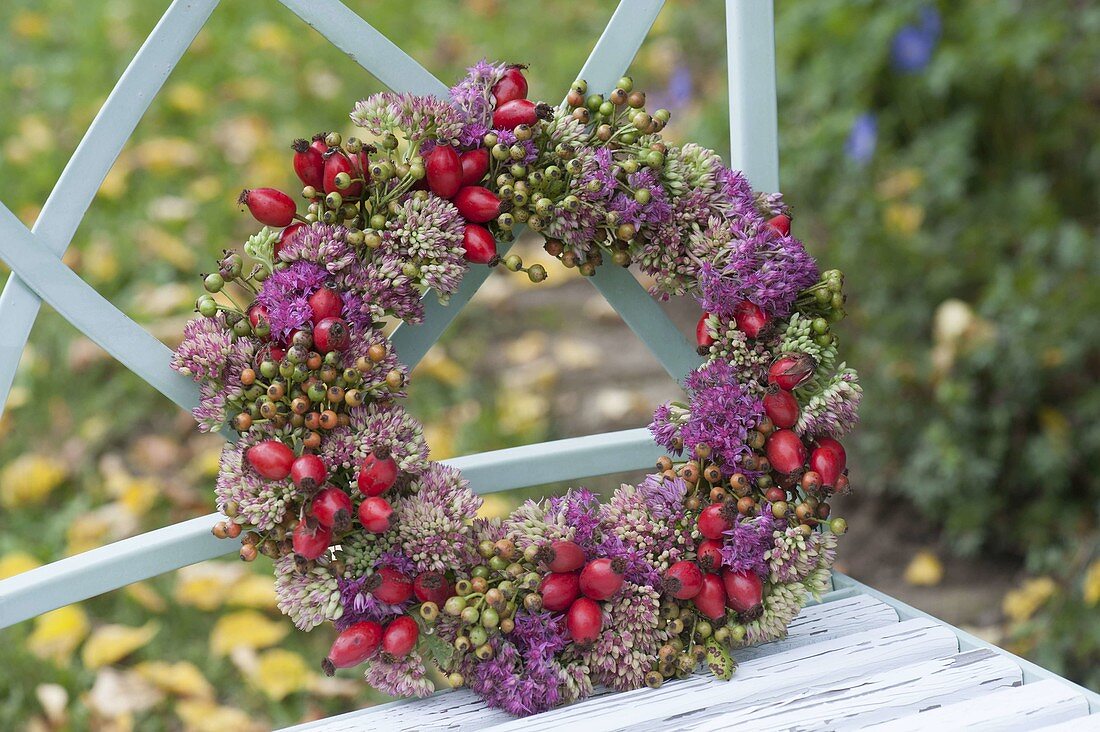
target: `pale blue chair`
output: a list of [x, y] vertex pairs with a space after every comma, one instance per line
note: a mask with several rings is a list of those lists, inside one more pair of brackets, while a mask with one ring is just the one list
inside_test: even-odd
[[[736, 653], [741, 667], [731, 683], [701, 675], [654, 690], [599, 695], [582, 703], [519, 721], [486, 707], [469, 691], [442, 692], [426, 700], [397, 702], [294, 728], [298, 730], [555, 729], [574, 725], [586, 731], [627, 729], [851, 729], [913, 730], [935, 728], [1100, 730], [1100, 696], [837, 573], [833, 591], [794, 620], [788, 639]], [[0, 409], [10, 389], [16, 368], [41, 302], [46, 302], [89, 337], [184, 410], [197, 404], [197, 386], [169, 369], [170, 351], [86, 284], [60, 260], [106, 174], [155, 95], [214, 9], [219, 0], [175, 0], [126, 70], [67, 165], [34, 226], [29, 231], [0, 204], [0, 257], [12, 270], [0, 300]], [[118, 542], [0, 581], [0, 628], [159, 574], [234, 552], [235, 544], [214, 539], [209, 530], [222, 517], [211, 514]], [[743, 169], [758, 190], [779, 190], [772, 0], [726, 0], [732, 167]], [[660, 451], [642, 428], [465, 456], [451, 461], [483, 493], [652, 467]], [[446, 86], [338, 0], [279, 0], [392, 89], [425, 94], [446, 94]], [[677, 380], [699, 364], [691, 345], [626, 270], [604, 266], [591, 281]], [[625, 71], [662, 7], [662, 0], [623, 0], [579, 73], [594, 90], [608, 90]], [[447, 308], [428, 297], [424, 324], [399, 328], [393, 340], [403, 361], [414, 367], [489, 275], [489, 268], [474, 268]]]

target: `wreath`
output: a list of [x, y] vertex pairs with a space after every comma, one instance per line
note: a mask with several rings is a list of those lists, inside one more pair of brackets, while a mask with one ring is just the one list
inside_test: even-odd
[[[668, 110], [646, 111], [646, 96], [625, 76], [608, 95], [593, 94], [578, 80], [559, 107], [528, 100], [523, 66], [481, 62], [443, 98], [386, 92], [359, 101], [350, 115], [364, 139], [329, 133], [293, 142], [293, 167], [304, 186], [305, 214], [285, 192], [270, 188], [246, 189], [239, 198], [264, 228], [217, 261], [173, 359], [173, 368], [199, 382], [201, 401], [193, 413], [201, 429], [235, 435], [222, 451], [215, 498], [226, 519], [213, 528], [215, 536], [242, 539], [241, 559], [273, 558], [278, 607], [304, 632], [331, 622], [337, 635], [322, 665], [326, 672], [366, 664], [366, 682], [388, 694], [424, 696], [434, 691], [432, 665], [452, 685], [470, 687], [489, 704], [520, 716], [587, 697], [598, 684], [624, 691], [688, 675], [703, 663], [720, 679], [734, 673], [731, 649], [781, 638], [807, 599], [826, 590], [844, 520], [830, 517], [830, 496], [849, 490], [844, 451], [837, 439], [855, 424], [861, 395], [855, 372], [838, 361], [833, 324], [845, 315], [842, 274], [822, 271], [790, 231], [790, 213], [779, 194], [754, 194], [746, 178], [705, 147], [662, 142]], [[446, 302], [471, 266], [502, 266], [540, 283], [549, 276], [543, 266], [497, 254], [497, 242], [513, 240], [521, 224], [545, 237], [545, 251], [589, 277], [601, 266], [637, 266], [651, 278], [655, 297], [694, 295], [703, 310], [695, 336], [706, 363], [684, 379], [687, 400], [658, 406], [649, 430], [668, 453], [638, 485], [622, 485], [605, 503], [583, 488], [520, 506], [503, 520], [476, 517], [481, 501], [455, 468], [430, 460], [421, 425], [401, 406], [409, 376], [382, 327], [386, 319], [418, 323], [427, 290]]]

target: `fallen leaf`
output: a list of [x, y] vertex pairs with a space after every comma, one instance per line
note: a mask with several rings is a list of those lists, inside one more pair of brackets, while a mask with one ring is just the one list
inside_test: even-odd
[[159, 624], [151, 620], [143, 626], [136, 627], [112, 624], [102, 626], [94, 630], [82, 649], [82, 662], [87, 669], [95, 669], [115, 663], [148, 644], [159, 631]]
[[72, 657], [73, 653], [89, 632], [89, 622], [86, 614], [79, 605], [69, 605], [44, 614], [35, 619], [34, 628], [26, 643], [28, 649], [40, 658], [53, 660], [58, 663], [65, 663]]
[[22, 573], [41, 566], [41, 564], [36, 558], [25, 552], [17, 551], [12, 551], [0, 557], [0, 579], [5, 579]]
[[307, 688], [310, 676], [309, 667], [301, 655], [281, 648], [275, 648], [260, 654], [254, 674], [248, 677], [251, 684], [270, 699], [280, 701], [289, 695]]
[[181, 700], [175, 706], [175, 712], [183, 723], [186, 732], [225, 732], [229, 730], [236, 732], [250, 732], [254, 730], [263, 730], [264, 726], [255, 720], [245, 711], [232, 707], [219, 705], [208, 700]]
[[284, 638], [289, 631], [289, 625], [285, 622], [270, 620], [255, 610], [242, 610], [225, 615], [218, 619], [210, 635], [211, 652], [216, 656], [224, 656], [235, 648], [246, 648], [257, 649], [270, 647]]
[[163, 691], [176, 696], [212, 700], [214, 696], [214, 689], [198, 667], [187, 661], [171, 663], [163, 661], [151, 661], [138, 664], [133, 668], [134, 672]]
[[936, 586], [943, 580], [944, 568], [942, 562], [933, 552], [926, 550], [920, 550], [911, 560], [904, 573], [904, 578], [907, 583], [916, 586]]
[[1021, 586], [1006, 593], [1002, 603], [1003, 612], [1011, 621], [1022, 622], [1030, 618], [1054, 595], [1058, 588], [1056, 583], [1051, 577], [1039, 577], [1025, 580]]
[[97, 714], [112, 719], [124, 718], [134, 713], [144, 711], [154, 706], [164, 699], [164, 693], [132, 671], [122, 671], [112, 668], [103, 668], [98, 671], [92, 688], [84, 698], [85, 703]]

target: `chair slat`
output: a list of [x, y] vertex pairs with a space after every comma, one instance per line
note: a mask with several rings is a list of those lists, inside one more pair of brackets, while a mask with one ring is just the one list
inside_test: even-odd
[[774, 21], [773, 0], [726, 0], [726, 10], [730, 137], [730, 166], [744, 172], [756, 190], [772, 192], [779, 191], [777, 104], [775, 78]]
[[123, 313], [62, 262], [55, 253], [45, 247], [5, 208], [0, 205], [0, 257], [25, 284], [43, 301], [48, 303], [67, 320], [129, 369], [182, 408], [189, 410], [198, 404], [198, 386], [188, 379], [169, 368], [171, 350]]
[[[214, 513], [113, 543], [0, 581], [0, 629], [47, 611], [179, 568], [236, 551], [235, 542], [215, 540], [210, 534], [211, 527], [224, 516]], [[661, 452], [644, 428], [511, 448], [456, 458], [444, 462], [461, 470], [476, 492], [485, 493], [652, 467]]]
[[641, 729], [684, 732], [715, 732], [745, 725], [761, 731], [832, 730], [858, 729], [871, 723], [893, 719], [925, 708], [983, 696], [994, 690], [1022, 683], [1021, 670], [1007, 658], [988, 649], [979, 649], [884, 670], [876, 665], [864, 666], [859, 675], [839, 683], [831, 677], [829, 664], [814, 665], [811, 670], [822, 672], [829, 678], [821, 682], [813, 681], [779, 699], [765, 701], [758, 698], [733, 713], [721, 713], [721, 707], [713, 707], [673, 720], [666, 725], [647, 726]]
[[964, 728], [973, 732], [1009, 732], [1013, 730], [1033, 730], [1041, 726], [1082, 718], [1088, 714], [1088, 705], [1085, 699], [1068, 685], [1056, 680], [1044, 680], [1036, 683], [1013, 687], [968, 700], [905, 716], [898, 719], [868, 727], [875, 732], [920, 732], [931, 729]]
[[[502, 724], [515, 719], [502, 711], [489, 708], [470, 690], [443, 691], [425, 700], [403, 700], [291, 728], [283, 732], [311, 732], [323, 730], [334, 732], [382, 728], [396, 732], [427, 729], [479, 730], [494, 724]], [[768, 655], [778, 654], [791, 649], [898, 623], [897, 614], [885, 603], [864, 596], [843, 599], [805, 608], [792, 623], [786, 639], [752, 648], [741, 649], [735, 654], [741, 663]], [[597, 693], [604, 697], [611, 692], [605, 689]]]
[[[217, 4], [218, 0], [174, 0], [134, 57], [91, 124], [46, 201], [33, 229], [34, 240], [27, 240], [28, 245], [45, 247], [59, 257], [64, 253], [90, 204], [117, 157], [151, 102]], [[21, 356], [41, 303], [37, 295], [16, 275], [10, 275], [0, 297], [0, 409], [2, 415]], [[6, 226], [0, 226], [0, 236], [12, 236], [3, 230]]]
[[446, 98], [448, 87], [398, 46], [338, 0], [280, 0], [280, 2], [392, 90]]

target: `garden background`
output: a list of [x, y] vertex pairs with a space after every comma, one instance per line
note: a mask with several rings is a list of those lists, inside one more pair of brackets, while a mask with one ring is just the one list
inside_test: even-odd
[[[837, 564], [847, 572], [1089, 686], [1100, 689], [1100, 234], [1100, 7], [1086, 3], [958, 3], [778, 0], [776, 33], [783, 191], [795, 211], [794, 231], [825, 264], [846, 273], [850, 317], [840, 328], [845, 353], [865, 382], [864, 424], [848, 441], [856, 493], [835, 503], [852, 527]], [[172, 346], [200, 290], [199, 276], [222, 248], [239, 245], [254, 226], [233, 202], [246, 184], [294, 188], [289, 141], [325, 128], [348, 132], [350, 105], [379, 87], [372, 78], [276, 2], [223, 2], [145, 116], [101, 189], [65, 259], [84, 279]], [[0, 729], [265, 729], [378, 701], [354, 673], [328, 680], [318, 670], [330, 633], [299, 634], [275, 609], [268, 560], [208, 562], [48, 614], [0, 633]], [[45, 307], [38, 319], [0, 425], [0, 577], [211, 510], [220, 437], [198, 435], [191, 420]], [[415, 373], [411, 409], [426, 422], [433, 458], [645, 424], [654, 405], [676, 392], [657, 364], [576, 271], [549, 265], [550, 279], [539, 286], [498, 271]], [[0, 4], [0, 199], [30, 226], [90, 120], [168, 3], [132, 0], [16, 0]], [[350, 6], [446, 81], [481, 56], [530, 63], [532, 97], [560, 99], [614, 8], [610, 0], [556, 4], [490, 0], [351, 1]], [[717, 0], [669, 1], [631, 70], [637, 85], [674, 114], [667, 137], [727, 150], [723, 5]], [[489, 497], [485, 511], [504, 512], [529, 492]], [[669, 308], [688, 333], [696, 315], [689, 301]], [[537, 242], [525, 242], [524, 259], [539, 259]]]

